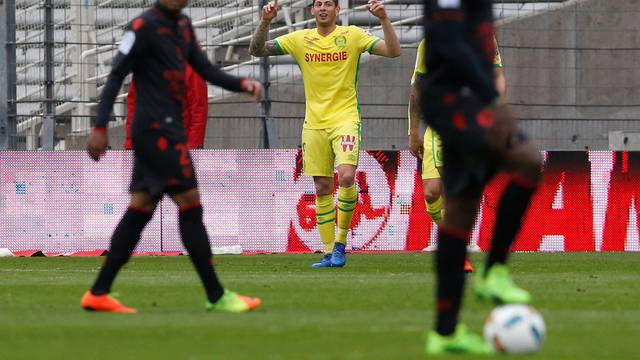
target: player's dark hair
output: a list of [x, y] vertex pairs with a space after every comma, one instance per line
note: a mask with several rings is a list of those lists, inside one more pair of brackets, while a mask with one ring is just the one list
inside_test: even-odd
[[[315, 2], [318, 1], [323, 1], [321, 0], [313, 0], [312, 5], [311, 3], [311, 7], [314, 7], [315, 6]], [[335, 6], [339, 6], [338, 1], [339, 0], [331, 0], [333, 1]]]

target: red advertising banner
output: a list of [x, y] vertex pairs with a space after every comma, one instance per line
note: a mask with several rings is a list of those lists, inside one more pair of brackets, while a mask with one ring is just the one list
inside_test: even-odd
[[[126, 208], [128, 201], [127, 187], [133, 158], [129, 151], [110, 151], [100, 163], [94, 163], [82, 152], [0, 152], [0, 248], [7, 248], [14, 252], [69, 254], [107, 249], [111, 232]], [[213, 247], [240, 249], [244, 252], [318, 252], [322, 247], [316, 225], [313, 180], [303, 175], [298, 150], [201, 150], [192, 152], [196, 168], [205, 211], [204, 218]], [[523, 222], [523, 228], [514, 246], [515, 251], [640, 251], [638, 219], [640, 183], [640, 153], [602, 151], [598, 152], [545, 152], [542, 183]], [[407, 151], [362, 151], [356, 178], [359, 196], [348, 237], [348, 248], [352, 251], [421, 251], [437, 237], [437, 228], [427, 217], [418, 163]], [[182, 251], [177, 223], [177, 208], [165, 198], [144, 233], [136, 252], [173, 255]], [[501, 173], [487, 188], [482, 198], [471, 242], [483, 250], [487, 250], [494, 229], [497, 206], [508, 176]]]

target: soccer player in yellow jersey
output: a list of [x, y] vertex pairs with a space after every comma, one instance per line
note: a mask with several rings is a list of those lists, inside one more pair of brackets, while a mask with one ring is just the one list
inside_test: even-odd
[[[440, 137], [428, 126], [425, 131], [423, 140], [419, 137], [420, 119], [421, 113], [417, 81], [417, 76], [427, 75], [426, 63], [423, 58], [425, 51], [425, 40], [423, 39], [419, 44], [417, 52], [415, 66], [411, 81], [409, 109], [409, 147], [412, 154], [422, 160], [422, 172], [423, 186], [428, 214], [436, 224], [441, 224], [443, 215], [443, 187], [441, 178], [442, 156], [442, 148]], [[496, 52], [494, 59], [494, 77], [497, 91], [502, 98], [506, 95], [506, 84], [501, 57], [497, 44], [494, 37]], [[470, 273], [473, 269], [467, 258], [465, 262], [465, 270]], [[427, 250], [435, 250], [435, 246], [431, 245]]]
[[[340, 10], [337, 0], [314, 0], [310, 11], [316, 21], [316, 28], [296, 31], [279, 37], [274, 40], [266, 41], [270, 22], [277, 14], [277, 0], [263, 6], [261, 21], [252, 38], [249, 51], [252, 55], [260, 57], [275, 55], [289, 54], [295, 59], [301, 69], [305, 90], [306, 110], [302, 136], [303, 166], [305, 175], [313, 177], [316, 190], [316, 208], [317, 222], [325, 253], [321, 261], [311, 267], [341, 267], [345, 265], [345, 254], [346, 240], [357, 198], [355, 179], [360, 139], [360, 110], [358, 100], [358, 68], [361, 54], [366, 51], [372, 54], [387, 57], [396, 57], [400, 55], [400, 44], [382, 3], [377, 0], [368, 0], [369, 12], [379, 19], [384, 35], [384, 41], [355, 26], [339, 26], [335, 23]], [[335, 233], [336, 213], [333, 194], [334, 184], [334, 166], [338, 171], [337, 238]]]

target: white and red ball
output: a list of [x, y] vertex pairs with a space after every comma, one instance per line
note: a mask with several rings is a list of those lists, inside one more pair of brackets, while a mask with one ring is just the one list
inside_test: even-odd
[[503, 305], [495, 308], [490, 314], [484, 326], [484, 334], [485, 340], [493, 346], [496, 352], [500, 352], [514, 354], [521, 354], [534, 353], [539, 351], [546, 334], [546, 329], [544, 321], [540, 313], [530, 306], [522, 305]]

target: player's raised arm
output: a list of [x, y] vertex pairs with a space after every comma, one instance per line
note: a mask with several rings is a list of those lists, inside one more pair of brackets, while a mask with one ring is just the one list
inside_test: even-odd
[[378, 0], [369, 0], [367, 6], [370, 13], [378, 18], [382, 27], [384, 35], [384, 40], [377, 42], [375, 46], [372, 48], [371, 53], [377, 55], [387, 57], [397, 57], [401, 55], [401, 49], [399, 41], [394, 29], [388, 17], [383, 4]]
[[189, 23], [189, 30], [191, 34], [190, 48], [188, 60], [193, 69], [198, 73], [206, 80], [212, 84], [234, 92], [244, 92], [252, 95], [256, 101], [262, 100], [262, 94], [263, 90], [262, 86], [258, 81], [248, 78], [236, 77], [228, 74], [210, 62], [205, 54], [200, 47], [195, 36], [193, 29]]
[[485, 72], [482, 67], [482, 60], [477, 53], [472, 50], [465, 40], [465, 11], [462, 7], [461, 1], [428, 0], [432, 5], [433, 13], [426, 14], [430, 23], [429, 31], [429, 41], [439, 56], [445, 59], [448, 65], [453, 67], [469, 80], [469, 84], [477, 95], [488, 103], [493, 102], [498, 96], [495, 86], [494, 79]]
[[275, 55], [283, 55], [282, 51], [277, 47], [274, 41], [267, 41], [269, 26], [271, 22], [277, 15], [277, 0], [275, 0], [270, 2], [261, 9], [261, 20], [253, 35], [250, 42], [249, 51], [250, 54], [257, 57], [263, 57]]

